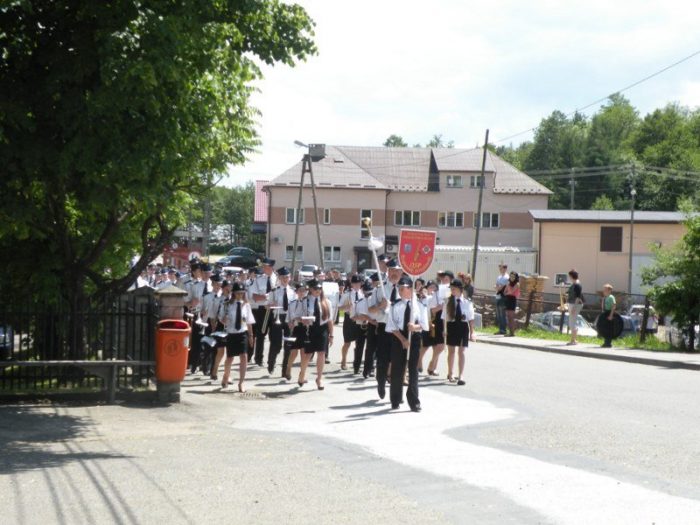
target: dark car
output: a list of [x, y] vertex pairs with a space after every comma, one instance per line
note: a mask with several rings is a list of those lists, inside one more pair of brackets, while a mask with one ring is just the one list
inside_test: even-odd
[[0, 360], [6, 360], [11, 358], [13, 353], [14, 345], [14, 335], [13, 331], [11, 327], [6, 325], [0, 325]]
[[258, 266], [258, 261], [263, 258], [258, 253], [251, 249], [246, 247], [235, 247], [228, 251], [227, 256], [226, 256], [219, 260], [216, 264], [221, 267], [226, 266], [236, 266], [247, 269]]

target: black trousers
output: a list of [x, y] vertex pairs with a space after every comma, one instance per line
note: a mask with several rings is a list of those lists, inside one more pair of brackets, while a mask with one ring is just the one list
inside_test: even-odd
[[[271, 318], [269, 324], [269, 333], [270, 345], [268, 357], [268, 368], [271, 372], [274, 369], [278, 355], [283, 345], [283, 337], [288, 337], [290, 332], [286, 319], [286, 314], [280, 314], [279, 319], [281, 324], [277, 324], [273, 318], [271, 313]], [[283, 367], [283, 374], [285, 369]]]
[[359, 373], [360, 368], [362, 363], [363, 354], [368, 333], [374, 326], [367, 324], [365, 329], [363, 329], [358, 326], [357, 336], [355, 340], [354, 354], [353, 359], [353, 370], [355, 374]]
[[374, 364], [377, 342], [377, 326], [369, 323], [366, 335], [365, 356], [363, 375], [367, 378], [374, 370]]
[[404, 349], [397, 337], [390, 335], [392, 339], [391, 354], [391, 374], [390, 397], [392, 406], [395, 407], [399, 405], [403, 398], [403, 385], [406, 366], [408, 365], [409, 377], [409, 385], [407, 389], [406, 397], [409, 405], [412, 409], [420, 405], [418, 390], [418, 370], [417, 366], [420, 352], [421, 340], [419, 332], [410, 334], [410, 346], [409, 350]]
[[191, 322], [191, 333], [190, 350], [188, 356], [188, 364], [192, 374], [201, 364], [202, 359], [201, 336], [202, 338], [201, 329], [195, 322]]
[[377, 328], [376, 357], [377, 355], [376, 375], [378, 390], [381, 394], [385, 387], [387, 378], [388, 368], [391, 358], [391, 338], [393, 339], [392, 335], [386, 333], [386, 323], [378, 323]]
[[262, 365], [263, 359], [263, 354], [265, 341], [265, 337], [267, 333], [262, 331], [265, 317], [267, 310], [265, 306], [260, 306], [253, 311], [253, 315], [255, 319], [254, 331], [255, 335], [255, 344], [254, 349], [249, 346], [248, 351], [248, 357], [250, 362], [253, 358], [253, 351], [254, 353], [254, 362], [259, 365]]

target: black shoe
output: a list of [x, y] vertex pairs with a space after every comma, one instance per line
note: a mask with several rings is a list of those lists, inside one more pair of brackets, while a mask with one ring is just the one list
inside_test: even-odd
[[262, 367], [263, 365], [262, 361], [257, 361], [256, 359], [255, 363], [257, 366]]
[[421, 412], [421, 410], [422, 410], [420, 405], [416, 405], [411, 407], [411, 411], [416, 412]]
[[381, 384], [378, 384], [378, 394], [381, 400], [385, 398], [385, 385]]
[[396, 410], [399, 409], [399, 405], [397, 404], [392, 404], [392, 410]]
[[354, 369], [353, 371], [353, 375], [358, 375], [359, 373], [359, 369]]
[[272, 374], [274, 370], [274, 365], [268, 365], [267, 369], [269, 374], [272, 375]]
[[370, 371], [368, 375], [370, 376], [368, 377], [375, 377], [375, 375], [374, 371]]
[[457, 381], [457, 385], [462, 386], [466, 384], [466, 382], [465, 381], [460, 379], [460, 380]]

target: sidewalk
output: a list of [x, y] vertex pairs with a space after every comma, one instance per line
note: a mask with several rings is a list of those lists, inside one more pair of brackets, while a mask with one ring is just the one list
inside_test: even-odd
[[522, 348], [546, 352], [593, 358], [628, 362], [670, 368], [675, 368], [693, 370], [700, 370], [700, 354], [673, 352], [654, 352], [643, 350], [624, 348], [610, 348], [604, 349], [595, 344], [580, 343], [574, 346], [567, 346], [566, 342], [562, 341], [517, 337], [506, 337], [499, 335], [478, 333], [477, 342], [509, 347]]

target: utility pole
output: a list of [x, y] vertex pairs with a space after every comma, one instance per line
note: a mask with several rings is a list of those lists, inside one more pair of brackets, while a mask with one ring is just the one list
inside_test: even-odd
[[634, 229], [634, 219], [636, 195], [635, 180], [635, 165], [632, 163], [630, 174], [630, 184], [631, 188], [630, 193], [631, 197], [630, 210], [630, 228], [629, 251], [628, 278], [628, 293], [631, 294], [632, 292], [633, 264], [633, 251]]
[[479, 240], [482, 218], [482, 210], [483, 194], [485, 183], [485, 167], [489, 134], [489, 130], [487, 128], [485, 135], [485, 139], [483, 149], [483, 154], [479, 188], [479, 193], [477, 213], [477, 219], [475, 237], [473, 252], [472, 269], [471, 267], [472, 278], [472, 282], [476, 283], [476, 271], [478, 252]]
[[292, 258], [291, 267], [291, 271], [292, 279], [296, 278], [295, 277], [295, 268], [297, 251], [298, 241], [298, 234], [299, 228], [303, 189], [306, 170], [305, 169], [305, 162], [302, 166], [301, 179], [299, 188], [298, 199], [295, 216], [295, 223], [294, 238]]
[[310, 154], [307, 154], [306, 157], [308, 164], [308, 171], [310, 176], [312, 195], [314, 214], [315, 223], [318, 247], [319, 251], [320, 260], [320, 264], [321, 268], [325, 270], [324, 259], [320, 229], [319, 222], [315, 185], [312, 166], [312, 159]]
[[575, 168], [571, 168], [570, 171], [571, 171], [570, 176], [570, 181], [569, 181], [571, 189], [570, 196], [570, 210], [574, 210], [575, 187], [575, 180], [574, 176]]

